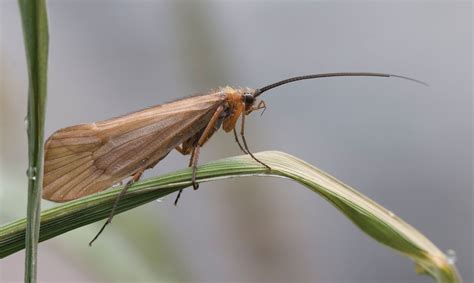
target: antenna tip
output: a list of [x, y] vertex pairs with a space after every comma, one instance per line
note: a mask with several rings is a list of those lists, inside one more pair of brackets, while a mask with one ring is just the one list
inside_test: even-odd
[[425, 86], [428, 87], [429, 87], [429, 84], [425, 82], [412, 78], [404, 76], [391, 74], [388, 76], [392, 77], [408, 80]]

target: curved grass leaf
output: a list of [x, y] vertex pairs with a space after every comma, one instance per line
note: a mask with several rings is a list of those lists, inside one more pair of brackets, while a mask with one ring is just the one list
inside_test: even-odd
[[45, 0], [32, 1], [24, 0], [19, 0], [19, 7], [21, 16], [28, 69], [29, 80], [27, 122], [28, 148], [29, 166], [27, 172], [29, 177], [28, 184], [28, 194], [27, 215], [28, 219], [26, 233], [25, 278], [25, 282], [36, 282], [37, 258], [37, 247], [39, 234], [42, 173], [43, 150], [44, 134], [44, 124], [46, 97], [48, 46], [49, 39], [46, 6]]
[[[289, 178], [302, 184], [327, 200], [342, 212], [356, 225], [363, 231], [379, 242], [397, 251], [413, 260], [416, 264], [417, 272], [431, 275], [438, 282], [462, 282], [454, 265], [450, 264], [446, 256], [430, 241], [418, 231], [392, 213], [368, 198], [324, 172], [305, 162], [292, 156], [281, 152], [270, 151], [258, 153], [257, 157], [272, 168], [271, 173], [247, 156], [237, 156], [216, 161], [200, 166], [197, 175], [199, 182], [204, 182], [238, 176], [277, 176]], [[41, 216], [40, 242], [46, 240], [71, 230], [94, 222], [107, 217], [116, 196], [122, 188], [117, 188], [58, 206], [43, 212]], [[190, 170], [186, 169], [159, 177], [153, 178], [134, 184], [126, 195], [121, 201], [117, 209], [119, 213], [164, 196], [190, 185]], [[24, 238], [25, 220], [21, 219], [0, 228], [0, 257], [4, 257], [24, 248]]]

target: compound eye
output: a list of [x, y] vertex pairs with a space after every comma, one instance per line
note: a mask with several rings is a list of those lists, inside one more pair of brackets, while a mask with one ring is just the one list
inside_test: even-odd
[[250, 94], [246, 93], [244, 96], [244, 102], [247, 104], [253, 104], [255, 100], [255, 99], [252, 94]]

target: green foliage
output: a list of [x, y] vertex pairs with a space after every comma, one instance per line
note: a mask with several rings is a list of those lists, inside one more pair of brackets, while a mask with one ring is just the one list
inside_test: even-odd
[[44, 136], [44, 124], [47, 84], [48, 32], [48, 26], [46, 10], [46, 4], [44, 0], [33, 1], [23, 0], [19, 0], [19, 5], [22, 21], [25, 48], [28, 66], [29, 83], [28, 100], [28, 108], [26, 122], [27, 123], [29, 162], [27, 173], [29, 177], [28, 186], [28, 197], [26, 235], [25, 282], [36, 282], [37, 256], [37, 242], [38, 244], [42, 177], [43, 148]]
[[[285, 153], [271, 151], [258, 153], [257, 157], [272, 168], [271, 173], [247, 156], [237, 156], [216, 161], [200, 166], [197, 175], [199, 183], [238, 176], [276, 176], [289, 178], [305, 186], [327, 200], [342, 212], [359, 228], [377, 241], [412, 259], [416, 264], [417, 272], [429, 274], [439, 282], [462, 282], [454, 265], [450, 264], [445, 255], [423, 235], [414, 228], [387, 210], [370, 199], [324, 172], [301, 160]], [[122, 188], [116, 188], [101, 193], [63, 204], [43, 212], [41, 216], [40, 242], [46, 240], [71, 230], [106, 218], [117, 195]], [[118, 213], [131, 209], [140, 205], [162, 197], [190, 185], [191, 170], [187, 169], [153, 178], [134, 184], [118, 206]], [[24, 241], [25, 220], [21, 219], [0, 228], [0, 256], [4, 257], [17, 251], [24, 247]]]

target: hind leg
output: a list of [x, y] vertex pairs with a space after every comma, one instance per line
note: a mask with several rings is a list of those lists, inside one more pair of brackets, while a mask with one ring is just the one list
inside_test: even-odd
[[107, 225], [111, 223], [114, 216], [120, 200], [123, 197], [130, 187], [132, 185], [139, 180], [143, 173], [145, 169], [146, 168], [142, 168], [134, 174], [133, 174], [131, 179], [129, 180], [121, 191], [117, 196], [107, 220], [93, 239], [89, 242], [89, 246], [93, 245], [92, 244], [99, 236], [104, 230]]

